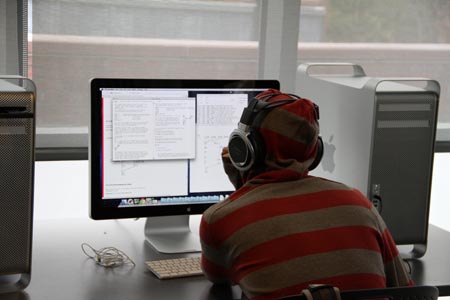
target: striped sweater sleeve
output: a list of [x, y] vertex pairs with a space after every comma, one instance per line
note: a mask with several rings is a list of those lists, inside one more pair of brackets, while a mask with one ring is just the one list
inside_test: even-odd
[[227, 269], [226, 265], [225, 256], [222, 249], [220, 249], [213, 239], [214, 237], [212, 234], [207, 220], [210, 214], [213, 214], [214, 208], [205, 212], [201, 219], [200, 228], [200, 237], [202, 249], [202, 253], [201, 264], [204, 275], [212, 282], [218, 284], [231, 284], [230, 279], [230, 275]]
[[382, 253], [385, 270], [386, 278], [386, 287], [408, 286], [415, 285], [409, 274], [406, 268], [406, 262], [404, 262], [399, 253], [398, 249], [392, 236], [384, 221], [377, 211], [375, 207], [372, 206], [372, 211], [376, 218], [379, 225], [380, 230], [382, 239]]

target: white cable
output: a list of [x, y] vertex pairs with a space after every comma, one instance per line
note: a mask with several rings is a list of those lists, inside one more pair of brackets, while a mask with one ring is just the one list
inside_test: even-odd
[[[122, 251], [114, 247], [105, 247], [97, 250], [88, 244], [83, 242], [81, 245], [82, 250], [85, 254], [87, 256], [92, 259], [98, 264], [104, 267], [115, 267], [120, 266], [126, 264], [132, 264], [134, 267], [135, 265], [134, 261]], [[86, 246], [92, 253], [91, 255], [85, 250]]]

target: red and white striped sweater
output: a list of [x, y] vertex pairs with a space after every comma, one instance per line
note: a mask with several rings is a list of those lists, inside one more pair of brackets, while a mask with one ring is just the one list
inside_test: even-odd
[[275, 299], [279, 297], [298, 293], [304, 288], [313, 283], [324, 283], [336, 286], [342, 290], [411, 285], [412, 281], [405, 269], [395, 244], [381, 217], [373, 206], [361, 193], [342, 184], [315, 177], [309, 177], [297, 180], [265, 183], [257, 178], [251, 180], [229, 198], [207, 210], [203, 216], [200, 229], [203, 251], [202, 265], [206, 276], [215, 282], [228, 281], [233, 284], [239, 284], [245, 295], [251, 299]]

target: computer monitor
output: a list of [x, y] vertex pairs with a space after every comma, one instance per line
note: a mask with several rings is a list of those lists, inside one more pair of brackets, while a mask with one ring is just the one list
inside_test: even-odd
[[91, 106], [89, 148], [90, 178], [90, 215], [92, 219], [147, 218], [145, 229], [146, 240], [157, 250], [164, 253], [190, 252], [201, 251], [198, 236], [189, 230], [189, 215], [202, 213], [209, 207], [227, 197], [234, 189], [223, 170], [221, 155], [222, 148], [228, 144], [229, 135], [237, 126], [243, 109], [254, 96], [269, 88], [279, 89], [279, 82], [275, 80], [184, 80], [95, 78], [91, 82]]

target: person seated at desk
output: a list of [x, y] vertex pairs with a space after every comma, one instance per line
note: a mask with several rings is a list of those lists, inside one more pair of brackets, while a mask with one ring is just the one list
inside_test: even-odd
[[[367, 198], [359, 191], [340, 183], [308, 175], [309, 168], [320, 161], [319, 114], [318, 107], [309, 100], [275, 90], [267, 90], [256, 97], [244, 111], [238, 128], [231, 134], [228, 146], [223, 149], [222, 156], [225, 171], [237, 190], [226, 199], [210, 207], [203, 215], [200, 226], [200, 236], [202, 244], [202, 268], [207, 278], [215, 284], [238, 284], [248, 299], [273, 299], [298, 293], [310, 284], [330, 284], [344, 290], [414, 285], [405, 267], [390, 233], [378, 212]], [[254, 154], [248, 147], [248, 141], [256, 146]]]

